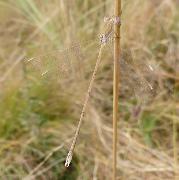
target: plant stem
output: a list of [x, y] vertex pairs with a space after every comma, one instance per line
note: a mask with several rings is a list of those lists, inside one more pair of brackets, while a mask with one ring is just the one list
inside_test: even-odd
[[[113, 180], [116, 180], [117, 174], [117, 130], [118, 112], [118, 106], [119, 88], [119, 69], [120, 51], [120, 24], [116, 23], [114, 25], [114, 36], [115, 34], [114, 41], [114, 64], [113, 81]], [[114, 14], [115, 16], [120, 18], [121, 12], [121, 0], [115, 0]]]

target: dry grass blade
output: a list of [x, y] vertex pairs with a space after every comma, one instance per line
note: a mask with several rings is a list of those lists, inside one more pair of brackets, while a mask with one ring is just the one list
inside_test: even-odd
[[35, 174], [34, 176], [34, 174], [38, 172], [40, 168], [44, 165], [53, 154], [61, 149], [64, 145], [61, 145], [55, 148], [46, 156], [44, 160], [35, 167], [29, 174], [27, 174], [29, 175], [22, 179], [23, 180], [30, 180], [34, 179]]

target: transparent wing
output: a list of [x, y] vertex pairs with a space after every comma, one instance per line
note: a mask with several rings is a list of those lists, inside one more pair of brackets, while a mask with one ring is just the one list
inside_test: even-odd
[[[99, 47], [99, 43], [95, 43], [87, 47], [79, 44], [72, 47], [66, 50], [62, 51], [53, 51], [52, 53], [48, 53], [32, 58], [26, 60], [25, 63], [29, 73], [32, 77], [51, 80], [55, 80], [58, 84], [60, 82], [64, 86], [72, 86], [76, 87], [77, 92], [78, 87], [84, 87], [86, 89], [93, 70], [96, 59], [97, 54]], [[135, 52], [131, 50], [122, 49], [121, 53], [120, 66], [120, 82], [121, 80], [120, 89], [120, 95], [124, 98], [136, 99], [140, 103], [146, 103], [150, 101], [158, 91], [157, 80], [157, 66], [150, 61], [135, 58]], [[104, 55], [101, 66], [101, 70], [104, 67], [108, 67], [107, 70], [112, 72], [112, 66], [111, 62], [113, 62], [112, 47], [112, 43], [109, 43], [107, 47], [103, 53]], [[85, 86], [81, 84], [87, 85]]]
[[[97, 57], [98, 51], [100, 45], [99, 42], [94, 42], [83, 45], [85, 44], [79, 44], [69, 48], [65, 50], [61, 50], [53, 51], [49, 53], [45, 53], [35, 57], [30, 58], [26, 58], [24, 62], [25, 70], [26, 68], [26, 73], [27, 81], [29, 85], [36, 83], [36, 85], [41, 84], [42, 89], [46, 88], [52, 89], [53, 94], [60, 93], [60, 96], [70, 96], [71, 101], [73, 99], [74, 103], [82, 106], [85, 95], [87, 92], [88, 87]], [[54, 90], [51, 88], [56, 88]], [[79, 108], [80, 113], [81, 108]]]
[[[80, 81], [78, 80], [85, 76], [84, 72], [87, 68], [91, 70], [90, 65], [89, 67], [85, 67], [90, 64], [86, 62], [93, 59], [94, 59], [93, 55], [96, 55], [96, 53], [90, 56], [88, 56], [87, 49], [98, 48], [99, 44], [95, 42], [94, 42], [83, 47], [80, 43], [70, 48], [63, 50], [58, 50], [47, 53], [34, 57], [30, 58], [26, 58], [25, 63], [26, 68], [27, 68], [29, 73], [39, 78], [44, 78], [48, 77], [55, 78], [59, 80], [61, 80], [65, 78], [65, 76], [69, 80]], [[96, 50], [93, 52], [97, 52]]]
[[135, 53], [130, 50], [122, 50], [122, 54], [120, 62], [121, 81], [122, 85], [121, 83], [122, 89], [121, 87], [122, 92], [121, 92], [124, 97], [128, 96], [129, 97], [134, 97], [142, 103], [146, 103], [150, 101], [155, 94], [157, 93], [158, 89], [156, 82], [157, 78], [157, 65], [154, 64], [150, 61], [149, 61], [142, 59], [135, 59]]

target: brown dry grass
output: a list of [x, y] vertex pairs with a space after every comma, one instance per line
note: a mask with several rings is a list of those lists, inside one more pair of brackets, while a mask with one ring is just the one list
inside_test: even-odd
[[[89, 78], [94, 65], [98, 46], [94, 41], [104, 25], [102, 21], [104, 16], [112, 13], [112, 2], [99, 0], [95, 1], [80, 1], [75, 2], [54, 0], [50, 3], [39, 0], [37, 1], [0, 1], [0, 75], [0, 95], [1, 99], [0, 108], [0, 154], [1, 164], [0, 179], [21, 179], [26, 176], [58, 145], [65, 144], [65, 148], [52, 156], [48, 162], [39, 170], [40, 175], [33, 179], [92, 179], [107, 180], [111, 178], [112, 130], [111, 122], [112, 98], [112, 58], [109, 48], [105, 50], [102, 64], [95, 83], [91, 99], [79, 139], [75, 155], [76, 159], [73, 167], [67, 172], [64, 166], [65, 149], [69, 146], [74, 133]], [[143, 76], [149, 80], [154, 86], [154, 91], [152, 95], [147, 91], [142, 95], [133, 75], [133, 67], [129, 68], [122, 80], [120, 107], [121, 122], [119, 126], [118, 175], [118, 179], [131, 180], [167, 180], [178, 179], [178, 156], [178, 113], [179, 105], [178, 101], [179, 81], [178, 77], [179, 63], [178, 45], [179, 15], [178, 2], [173, 0], [154, 1], [140, 0], [135, 1], [128, 0], [123, 3], [122, 43], [124, 51], [123, 59], [131, 63], [131, 56], [139, 66], [145, 62], [152, 64], [155, 69], [155, 74], [151, 75], [146, 70], [142, 71]], [[57, 82], [56, 73], [52, 73], [45, 85], [37, 78], [30, 78], [21, 60], [43, 54], [54, 49], [62, 49], [77, 42], [91, 39], [90, 45], [82, 47], [80, 52], [78, 48], [72, 51], [71, 58], [79, 59], [73, 54], [81, 52], [80, 58], [85, 59], [83, 67], [85, 78], [81, 80], [72, 77], [64, 76], [63, 87]], [[59, 53], [63, 59], [68, 58], [63, 53]], [[75, 69], [74, 75], [79, 69]], [[134, 87], [135, 96], [132, 89]], [[66, 173], [70, 175], [65, 177]], [[58, 58], [57, 54], [54, 58]]]

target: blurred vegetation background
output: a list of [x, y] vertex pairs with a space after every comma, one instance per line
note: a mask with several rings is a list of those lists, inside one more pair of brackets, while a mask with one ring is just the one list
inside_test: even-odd
[[[111, 179], [112, 141], [112, 118], [111, 114], [112, 108], [112, 43], [108, 44], [103, 54], [103, 58], [94, 87], [79, 139], [73, 162], [69, 169], [64, 168], [64, 161], [74, 133], [79, 117], [83, 101], [99, 48], [99, 36], [104, 26], [103, 17], [113, 15], [113, 1], [107, 0], [86, 1], [78, 0], [74, 1], [66, 0], [0, 0], [0, 128], [0, 179], [5, 180], [34, 179], [51, 180], [92, 179], [107, 180]], [[120, 108], [118, 163], [118, 178], [126, 180], [166, 180], [179, 179], [178, 151], [179, 143], [178, 131], [179, 113], [179, 12], [179, 0], [160, 0], [156, 1], [138, 0], [124, 0], [122, 8], [122, 33], [121, 37], [122, 47], [121, 74]], [[141, 77], [135, 79], [136, 67], [131, 63], [131, 59], [137, 64]], [[146, 80], [152, 84], [153, 90], [149, 91], [146, 84]], [[65, 69], [59, 73], [58, 62]], [[27, 62], [32, 57], [32, 63]], [[141, 79], [147, 79], [141, 84]], [[43, 160], [49, 156], [48, 161]], [[152, 71], [147, 70], [152, 66]], [[46, 76], [41, 76], [43, 72]], [[46, 74], [49, 67], [50, 71]], [[43, 162], [42, 166], [38, 165]]]

